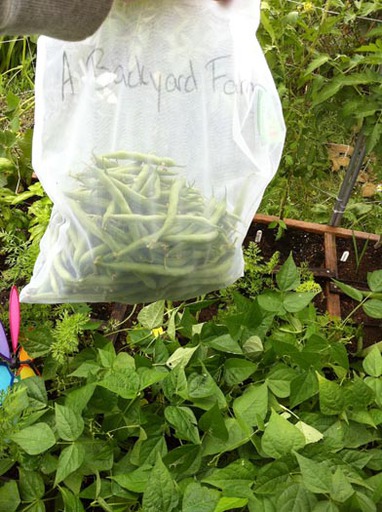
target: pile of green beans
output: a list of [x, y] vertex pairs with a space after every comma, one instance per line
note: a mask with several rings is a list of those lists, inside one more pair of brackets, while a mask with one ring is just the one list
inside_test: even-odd
[[[148, 302], [160, 299], [181, 299], [195, 296], [228, 284], [237, 247], [235, 240], [236, 227], [240, 219], [227, 211], [226, 202], [204, 197], [196, 187], [188, 184], [173, 160], [152, 155], [121, 151], [94, 157], [91, 166], [72, 176], [78, 185], [65, 193], [65, 212], [61, 213], [66, 222], [57, 223], [60, 229], [65, 229], [65, 247], [52, 258], [49, 288], [46, 293], [60, 296], [62, 300], [95, 302], [116, 301], [131, 303]], [[49, 245], [53, 246], [61, 234], [53, 232]]]

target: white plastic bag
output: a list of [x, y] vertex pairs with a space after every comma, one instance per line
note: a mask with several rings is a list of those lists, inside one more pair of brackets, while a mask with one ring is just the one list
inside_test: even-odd
[[285, 130], [277, 91], [256, 36], [260, 12], [259, 0], [232, 0], [230, 8], [211, 0], [135, 0], [127, 3], [117, 1], [110, 15], [96, 34], [82, 42], [65, 42], [43, 37], [38, 40], [36, 91], [36, 109], [33, 162], [36, 173], [54, 204], [51, 221], [43, 239], [31, 282], [21, 292], [21, 301], [48, 303], [85, 301], [89, 302], [118, 301], [128, 303], [150, 302], [160, 299], [187, 299], [229, 285], [243, 274], [242, 243], [267, 185], [277, 170], [284, 140]]

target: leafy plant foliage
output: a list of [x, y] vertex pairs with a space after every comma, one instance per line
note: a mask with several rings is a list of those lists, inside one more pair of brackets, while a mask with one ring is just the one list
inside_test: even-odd
[[[3, 398], [0, 414], [0, 470], [3, 475], [14, 475], [0, 487], [0, 501], [4, 511], [33, 510], [180, 511], [272, 510], [331, 511], [375, 510], [381, 498], [382, 355], [376, 346], [362, 359], [350, 358], [340, 331], [319, 316], [311, 302], [317, 291], [299, 292], [300, 273], [290, 256], [277, 274], [273, 288], [266, 288], [255, 298], [249, 299], [236, 292], [226, 312], [218, 320], [200, 321], [200, 315], [212, 300], [199, 301], [175, 307], [162, 301], [145, 306], [138, 315], [139, 322], [127, 330], [126, 345], [118, 349], [90, 323], [77, 324], [81, 311], [63, 314], [61, 322], [72, 316], [81, 340], [80, 351], [66, 354], [65, 364], [54, 364], [49, 344], [27, 332], [25, 344], [31, 356], [46, 354], [43, 375], [18, 382]], [[370, 276], [370, 287], [379, 290], [380, 273]]]

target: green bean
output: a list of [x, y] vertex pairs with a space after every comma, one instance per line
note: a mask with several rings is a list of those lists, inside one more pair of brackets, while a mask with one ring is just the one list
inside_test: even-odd
[[153, 172], [152, 172], [148, 178], [145, 184], [141, 187], [140, 192], [141, 194], [151, 198], [152, 199], [159, 199], [161, 196], [161, 184], [160, 179], [157, 173]]
[[144, 223], [148, 223], [165, 222], [166, 216], [162, 214], [153, 214], [149, 215], [137, 214], [131, 213], [133, 214], [114, 214], [110, 215], [109, 219], [112, 220], [119, 221], [127, 223], [133, 222]]
[[174, 181], [173, 185], [172, 185], [169, 198], [169, 202], [166, 220], [163, 226], [158, 234], [158, 238], [164, 234], [169, 228], [174, 221], [176, 216], [178, 207], [180, 190], [181, 190], [185, 183], [185, 179], [181, 179]]
[[[131, 208], [138, 208], [142, 213], [142, 208], [146, 208], [149, 211], [155, 211], [156, 213], [160, 212], [164, 213], [166, 210], [165, 206], [160, 204], [155, 203], [155, 209], [153, 201], [149, 199], [137, 192], [127, 185], [119, 183], [116, 185], [124, 196], [126, 201], [128, 200], [131, 205]], [[115, 178], [111, 177], [113, 180]]]
[[115, 251], [119, 249], [112, 237], [111, 237], [95, 223], [89, 215], [84, 215], [80, 209], [75, 202], [71, 201], [70, 206], [71, 209], [74, 214], [81, 223], [84, 230], [91, 233], [101, 241], [106, 242], [112, 251]]
[[120, 160], [130, 160], [136, 162], [150, 163], [159, 166], [175, 167], [179, 167], [173, 159], [160, 157], [152, 154], [146, 154], [135, 152], [118, 151], [113, 153], [108, 153], [101, 156], [101, 158]]
[[163, 240], [176, 243], [183, 242], [188, 242], [194, 244], [198, 244], [203, 243], [210, 242], [216, 239], [219, 233], [215, 230], [208, 233], [189, 234], [179, 235], [164, 235]]
[[171, 276], [176, 277], [186, 275], [193, 271], [193, 266], [186, 266], [170, 268], [170, 267], [165, 268], [163, 265], [155, 264], [136, 263], [130, 262], [123, 262], [117, 261], [113, 263], [108, 263], [99, 261], [98, 265], [102, 267], [108, 267], [112, 270], [117, 271], [122, 271], [126, 272], [128, 271], [137, 272], [141, 272], [147, 275], [158, 275]]
[[149, 178], [151, 173], [152, 173], [152, 167], [150, 164], [146, 164], [141, 167], [141, 171], [140, 172], [136, 177], [133, 184], [132, 188], [133, 190], [141, 193], [142, 188]]
[[89, 250], [82, 254], [78, 262], [78, 266], [81, 272], [81, 276], [85, 274], [84, 266], [89, 265], [94, 269], [94, 264], [97, 258], [101, 256], [105, 256], [107, 254], [111, 252], [107, 245], [102, 243], [98, 245], [91, 247]]
[[156, 289], [158, 284], [156, 279], [146, 273], [139, 272], [135, 272], [135, 274], [138, 278], [141, 281], [150, 289]]
[[110, 159], [106, 157], [102, 156], [101, 157], [99, 156], [93, 155], [93, 157], [97, 167], [100, 169], [104, 170], [110, 168], [115, 167], [115, 163], [114, 162], [110, 162]]

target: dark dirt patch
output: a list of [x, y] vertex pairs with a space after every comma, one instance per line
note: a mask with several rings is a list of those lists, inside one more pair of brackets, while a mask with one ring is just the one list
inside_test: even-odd
[[306, 262], [310, 268], [324, 268], [325, 264], [325, 258], [324, 239], [322, 235], [304, 232], [300, 230], [289, 228], [285, 231], [283, 236], [278, 240], [275, 239], [276, 231], [268, 228], [263, 224], [257, 223], [253, 223], [248, 232], [245, 242], [245, 246], [251, 241], [255, 241], [257, 232], [261, 229], [262, 233], [261, 241], [258, 244], [265, 260], [268, 260], [276, 251], [280, 251], [280, 262], [282, 264], [292, 252], [295, 263], [299, 265]]

